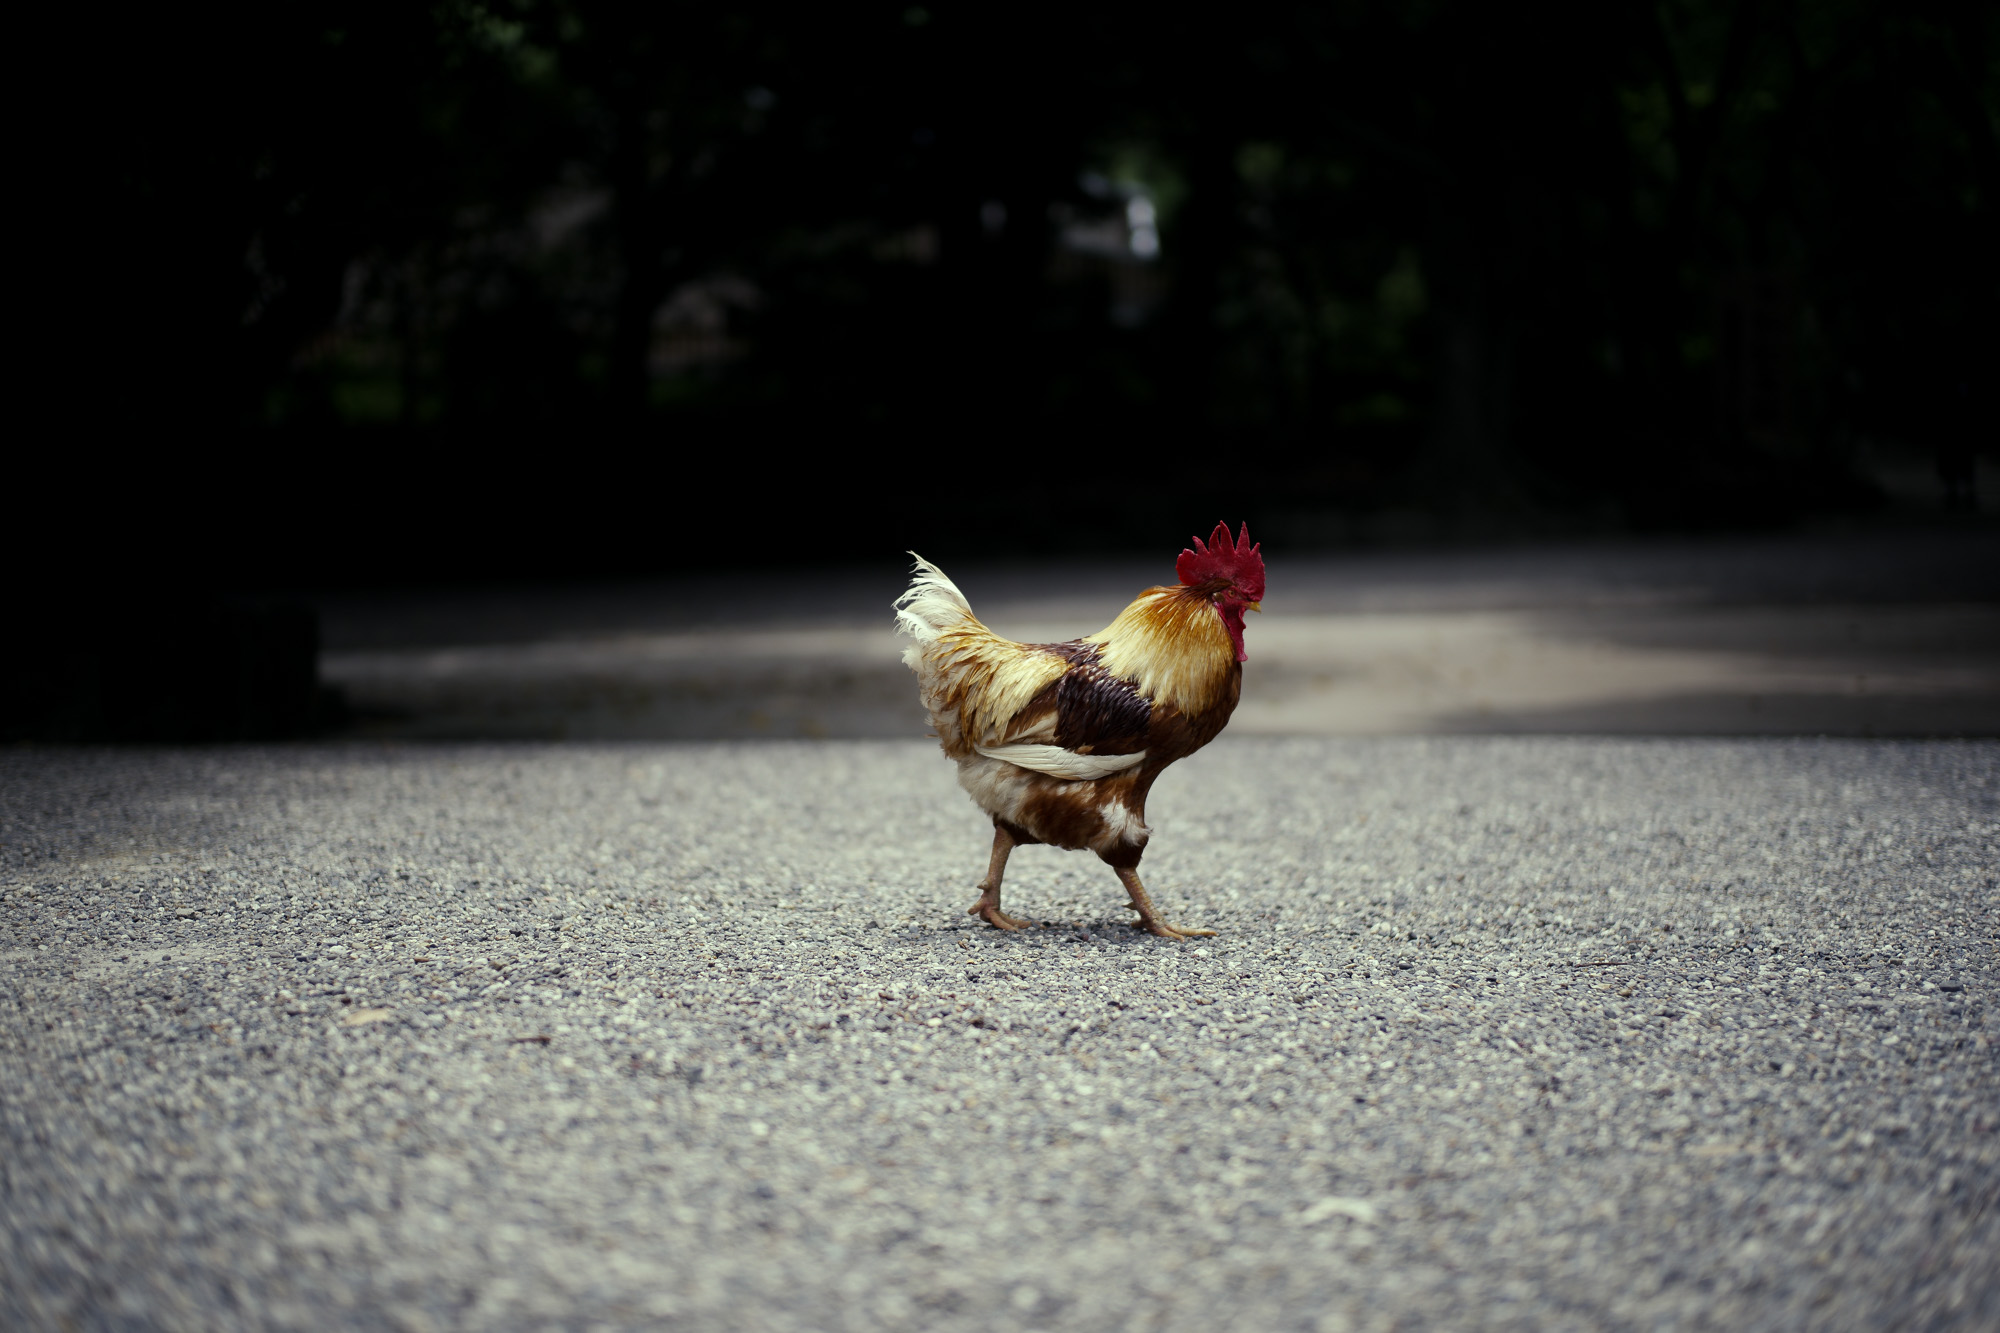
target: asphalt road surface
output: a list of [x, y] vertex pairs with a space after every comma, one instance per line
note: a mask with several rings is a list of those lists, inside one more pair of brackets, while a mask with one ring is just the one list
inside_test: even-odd
[[1044, 925], [1005, 936], [965, 917], [989, 835], [935, 750], [919, 742], [11, 751], [0, 761], [0, 1324], [21, 1329], [1365, 1330], [1399, 1328], [1991, 1328], [2000, 1322], [2000, 958], [2000, 742], [1422, 738], [1226, 740], [1170, 771], [1155, 796], [1148, 883], [1170, 919], [1222, 932], [1186, 945], [1134, 933], [1111, 874], [1083, 856], [1030, 847], [1015, 857], [1006, 904]]
[[[1234, 735], [1529, 734], [2000, 736], [2000, 533], [1972, 532], [1608, 543], [1417, 553], [1272, 556], [1266, 613], [1250, 625], [1243, 703], [1231, 725]], [[890, 552], [873, 567], [530, 589], [449, 589], [325, 597], [323, 676], [351, 705], [353, 734], [402, 738], [679, 739], [916, 736], [926, 730], [887, 608], [907, 580], [907, 561]], [[1037, 567], [946, 563], [980, 615], [999, 632], [1027, 641], [1060, 641], [1103, 628], [1139, 589], [1172, 578], [1171, 543], [1152, 561], [1069, 561]]]

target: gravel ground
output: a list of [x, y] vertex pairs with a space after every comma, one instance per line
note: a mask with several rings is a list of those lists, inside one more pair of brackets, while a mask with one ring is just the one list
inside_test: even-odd
[[0, 753], [0, 1324], [16, 1328], [671, 1328], [764, 1330], [1993, 1327], [2000, 1319], [2000, 1069], [1995, 1069], [2000, 743], [1409, 738], [1225, 741], [1173, 770], [1155, 795], [1148, 881], [1171, 919], [1224, 932], [1181, 946], [1134, 933], [1108, 870], [1040, 847], [1015, 856], [1007, 905], [1048, 924], [1006, 937], [966, 918], [989, 836], [924, 743], [293, 748]]

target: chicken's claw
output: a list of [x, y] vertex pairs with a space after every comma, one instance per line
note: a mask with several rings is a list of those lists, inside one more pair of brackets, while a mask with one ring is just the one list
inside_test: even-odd
[[1009, 931], [1021, 929], [1033, 924], [1031, 921], [1013, 917], [1001, 911], [997, 903], [989, 903], [983, 899], [968, 910], [968, 914], [978, 916], [997, 929]]
[[1131, 896], [1131, 906], [1139, 915], [1138, 928], [1161, 938], [1176, 940], [1213, 936], [1216, 931], [1196, 928], [1178, 928], [1162, 920], [1156, 912], [1135, 868], [1128, 866], [1117, 868], [1117, 874]]
[[1165, 922], [1156, 919], [1149, 921], [1140, 921], [1137, 928], [1162, 938], [1184, 941], [1191, 938], [1210, 937], [1217, 935], [1215, 930], [1200, 928], [1189, 928], [1177, 927]]
[[981, 896], [969, 910], [967, 914], [978, 916], [995, 928], [1006, 931], [1017, 930], [1034, 923], [1009, 916], [1000, 910], [1001, 888], [1009, 855], [1015, 843], [1005, 827], [996, 820], [995, 835], [987, 877], [979, 884]]

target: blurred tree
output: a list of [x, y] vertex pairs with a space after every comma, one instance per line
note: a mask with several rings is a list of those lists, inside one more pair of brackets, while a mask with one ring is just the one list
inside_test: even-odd
[[[615, 0], [309, 0], [274, 11], [136, 12], [76, 38], [82, 95], [64, 215], [73, 286], [52, 327], [67, 414], [138, 428], [271, 429], [313, 455], [290, 479], [298, 504], [388, 512], [376, 477], [395, 474], [403, 513], [465, 490], [465, 459], [542, 448], [538, 465], [477, 480], [489, 509], [611, 508], [642, 527], [707, 461], [765, 459], [754, 488], [774, 558], [821, 547], [860, 504], [886, 502], [940, 552], [994, 539], [964, 513], [1005, 508], [1010, 538], [1119, 543], [1229, 507], [1300, 541], [1368, 531], [1367, 514], [1404, 510], [1456, 530], [1604, 520], [1660, 526], [1771, 522], [1870, 500], [1851, 463], [1867, 440], [1935, 450], [1947, 485], [1994, 434], [1988, 401], [2000, 284], [2000, 17], [1970, 0], [1690, 0], [1503, 10], [1456, 0], [1176, 12], [1118, 1], [1087, 8], [960, 3], [636, 5]], [[195, 489], [240, 471], [199, 445], [137, 474]], [[576, 560], [657, 560], [606, 521]]]

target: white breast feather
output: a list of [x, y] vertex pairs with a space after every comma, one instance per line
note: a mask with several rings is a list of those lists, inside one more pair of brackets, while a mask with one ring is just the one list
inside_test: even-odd
[[978, 745], [974, 747], [979, 754], [1054, 777], [1072, 780], [1094, 780], [1122, 772], [1144, 761], [1146, 752], [1142, 750], [1132, 754], [1110, 755], [1081, 754], [1058, 746], [1035, 744], [1012, 744], [995, 746]]

